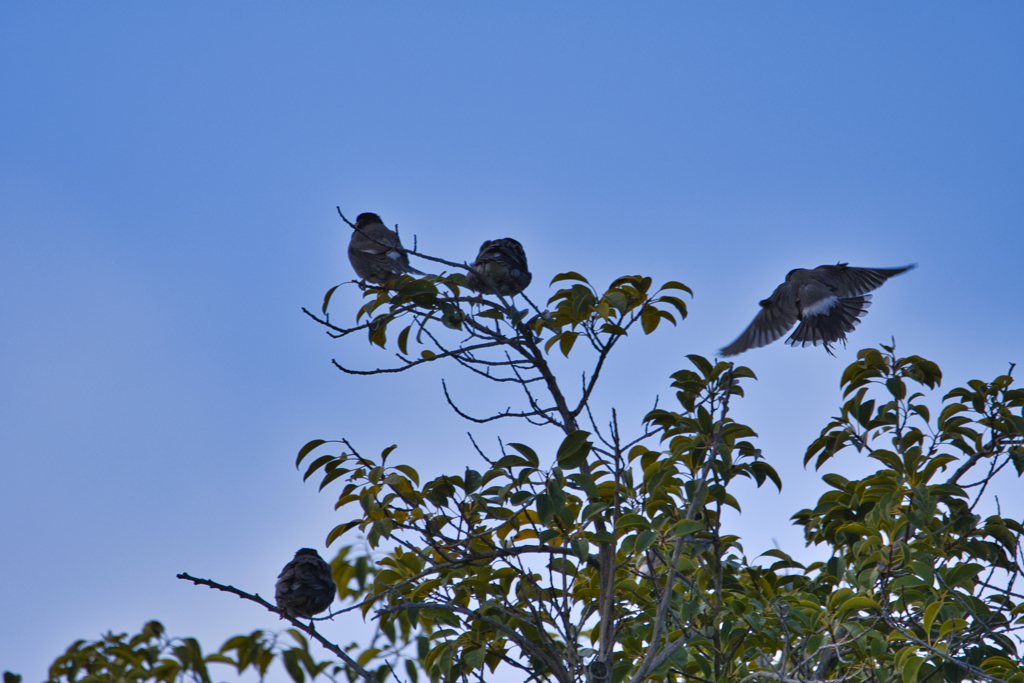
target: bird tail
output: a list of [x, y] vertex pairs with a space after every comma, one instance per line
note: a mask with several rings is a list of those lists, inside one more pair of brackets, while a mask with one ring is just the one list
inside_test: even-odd
[[871, 295], [864, 295], [856, 297], [842, 298], [826, 312], [805, 317], [785, 343], [794, 346], [823, 345], [831, 354], [830, 345], [836, 342], [846, 343], [846, 333], [852, 331], [870, 304]]

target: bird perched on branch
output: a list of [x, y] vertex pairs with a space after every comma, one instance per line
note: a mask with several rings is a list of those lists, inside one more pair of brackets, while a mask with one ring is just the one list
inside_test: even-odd
[[784, 283], [778, 287], [769, 298], [759, 302], [762, 309], [744, 332], [734, 342], [719, 351], [724, 356], [735, 355], [749, 349], [765, 346], [782, 336], [799, 320], [800, 324], [787, 340], [786, 344], [803, 346], [823, 344], [826, 351], [832, 356], [831, 344], [838, 342], [846, 343], [846, 334], [854, 329], [870, 304], [871, 295], [865, 294], [880, 286], [889, 278], [915, 268], [916, 264], [895, 268], [857, 268], [841, 262], [836, 265], [823, 265], [811, 270], [798, 268], [789, 272]]
[[330, 565], [321, 558], [315, 549], [304, 548], [297, 551], [293, 560], [287, 563], [279, 575], [276, 587], [276, 601], [278, 608], [293, 618], [303, 617], [311, 618], [327, 609], [333, 601], [337, 591], [336, 585], [333, 579]]
[[531, 283], [532, 275], [528, 269], [525, 251], [519, 242], [511, 238], [504, 238], [495, 240], [488, 240], [483, 243], [467, 277], [470, 287], [483, 294], [496, 294], [504, 296], [513, 296], [523, 291]]
[[378, 284], [385, 284], [406, 273], [425, 275], [421, 272], [410, 266], [408, 256], [402, 246], [398, 234], [387, 227], [379, 216], [373, 213], [362, 213], [357, 218], [348, 249], [349, 259], [357, 275], [364, 280]]

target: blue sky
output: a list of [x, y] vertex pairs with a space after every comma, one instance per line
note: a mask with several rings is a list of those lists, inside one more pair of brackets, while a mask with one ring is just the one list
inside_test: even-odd
[[[920, 265], [877, 291], [870, 313], [838, 356], [776, 344], [738, 357], [760, 376], [731, 415], [751, 425], [787, 488], [746, 493], [745, 514], [734, 520], [750, 557], [773, 545], [810, 558], [787, 518], [823, 491], [819, 473], [801, 468], [803, 450], [837, 408], [839, 374], [861, 348], [889, 341], [941, 364], [947, 389], [972, 378], [990, 379], [1024, 358], [1024, 7], [1018, 3], [648, 3], [639, 8], [610, 3], [507, 4], [25, 3], [0, 7], [0, 548], [0, 666], [39, 681], [52, 660], [73, 641], [162, 619], [173, 635], [196, 635], [212, 650], [230, 635], [279, 626], [255, 606], [175, 580], [181, 570], [269, 595], [278, 570], [300, 546], [319, 547], [342, 515], [294, 470], [294, 454], [309, 439], [347, 437], [369, 454], [397, 442], [397, 455], [431, 475], [476, 463], [463, 423], [444, 404], [439, 381], [447, 377], [464, 401], [501, 409], [514, 400], [444, 367], [373, 380], [344, 376], [329, 365], [334, 357], [365, 368], [388, 359], [359, 340], [332, 342], [299, 309], [318, 306], [326, 289], [353, 276], [344, 254], [349, 233], [334, 211], [376, 211], [425, 251], [456, 260], [472, 259], [481, 240], [511, 235], [524, 243], [535, 278], [528, 295], [542, 301], [552, 275], [572, 268], [599, 284], [636, 271], [693, 287], [691, 317], [677, 328], [623, 344], [596, 405], [636, 424], [690, 352], [709, 356], [737, 336], [789, 269], [845, 261], [860, 266]], [[558, 436], [507, 422], [472, 433], [493, 448], [495, 436], [544, 447]], [[350, 286], [334, 297], [335, 316], [360, 304]], [[832, 470], [856, 474], [867, 466], [850, 456], [830, 463]], [[327, 632], [346, 643], [358, 632], [338, 623]]]

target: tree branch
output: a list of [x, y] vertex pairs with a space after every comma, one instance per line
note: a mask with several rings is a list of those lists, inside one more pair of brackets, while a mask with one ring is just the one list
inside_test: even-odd
[[217, 590], [234, 594], [243, 599], [251, 601], [290, 621], [293, 625], [311, 636], [327, 649], [339, 657], [349, 667], [368, 683], [380, 683], [376, 677], [364, 669], [341, 648], [323, 637], [312, 625], [312, 619], [308, 626], [296, 619], [291, 617], [256, 594], [250, 594], [233, 587], [217, 583], [211, 580], [194, 577], [186, 573], [182, 573], [175, 576], [180, 579], [190, 581], [197, 585], [204, 585]]

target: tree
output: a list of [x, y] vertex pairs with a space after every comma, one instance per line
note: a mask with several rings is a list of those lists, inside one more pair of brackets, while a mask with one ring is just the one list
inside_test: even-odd
[[[425, 363], [444, 362], [518, 396], [520, 408], [473, 417], [444, 392], [453, 410], [473, 423], [512, 419], [564, 434], [555, 453], [538, 452], [526, 443], [504, 443], [496, 454], [477, 448], [482, 465], [422, 482], [416, 469], [394, 461], [394, 445], [371, 457], [345, 439], [309, 441], [298, 453], [296, 465], [338, 494], [337, 507], [350, 517], [327, 534], [328, 545], [363, 535], [372, 552], [342, 545], [332, 565], [344, 611], [358, 610], [377, 630], [371, 641], [340, 646], [310, 624], [293, 619], [289, 649], [262, 631], [228, 640], [218, 653], [204, 656], [195, 640], [165, 640], [157, 622], [129, 640], [112, 634], [97, 643], [76, 642], [51, 668], [52, 681], [82, 680], [82, 673], [147, 680], [209, 679], [205, 664], [218, 662], [262, 672], [277, 657], [297, 682], [321, 674], [353, 680], [484, 680], [500, 666], [520, 671], [523, 681], [816, 681], [1024, 681], [1020, 642], [1024, 599], [1016, 585], [1022, 568], [1021, 523], [996, 514], [983, 519], [975, 512], [992, 480], [1024, 473], [1024, 390], [1014, 387], [1012, 373], [949, 391], [934, 420], [925, 400], [942, 382], [937, 364], [916, 356], [898, 357], [893, 344], [861, 351], [842, 376], [844, 404], [808, 450], [804, 461], [820, 468], [834, 457], [868, 457], [878, 462], [879, 471], [859, 481], [825, 473], [831, 491], [792, 517], [810, 544], [822, 547], [822, 561], [805, 566], [777, 549], [751, 560], [722, 517], [726, 507], [741, 508], [734, 487], [739, 477], [782, 488], [782, 480], [750, 440], [756, 432], [729, 417], [730, 402], [743, 398], [743, 383], [756, 377], [747, 367], [687, 355], [689, 366], [670, 375], [677, 405], [653, 408], [638, 426], [621, 426], [614, 409], [604, 425], [591, 410], [605, 364], [621, 338], [684, 320], [687, 308], [676, 293], [691, 291], [676, 281], [656, 288], [647, 276], [622, 276], [601, 291], [576, 272], [561, 273], [546, 308], [468, 291], [464, 265], [412, 252], [449, 267], [451, 274], [394, 280], [386, 286], [368, 287], [354, 326], [338, 325], [330, 318], [331, 288], [319, 313], [305, 312], [339, 340], [363, 333], [384, 350], [397, 330], [397, 365], [363, 370], [334, 363], [347, 374], [412, 372]], [[554, 354], [586, 356], [589, 369], [574, 392], [549, 362]], [[182, 573], [179, 578], [231, 592], [277, 611], [255, 595]], [[337, 662], [315, 662], [303, 632], [338, 657]]]

